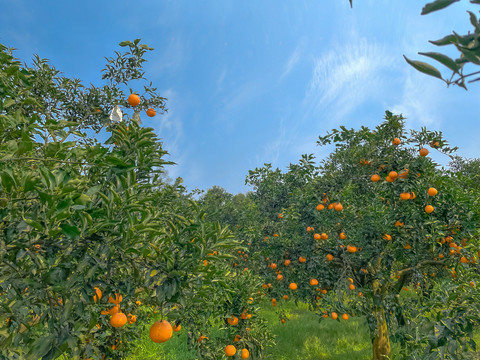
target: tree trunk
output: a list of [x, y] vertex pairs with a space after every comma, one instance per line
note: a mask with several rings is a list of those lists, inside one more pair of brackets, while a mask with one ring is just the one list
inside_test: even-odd
[[387, 324], [385, 316], [385, 312], [383, 308], [379, 308], [374, 311], [374, 315], [377, 321], [377, 324], [374, 336], [373, 343], [373, 360], [389, 360], [391, 351], [390, 340], [389, 338]]

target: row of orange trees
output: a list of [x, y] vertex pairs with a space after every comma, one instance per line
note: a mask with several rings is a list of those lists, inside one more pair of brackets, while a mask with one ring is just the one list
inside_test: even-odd
[[[330, 318], [347, 320], [353, 316], [364, 316], [371, 333], [373, 360], [391, 358], [391, 340], [400, 343], [401, 356], [414, 359], [461, 358], [474, 349], [473, 331], [480, 321], [477, 305], [480, 295], [477, 289], [479, 252], [478, 231], [478, 182], [471, 178], [476, 176], [474, 163], [454, 157], [455, 149], [450, 147], [440, 132], [406, 130], [403, 117], [386, 112], [385, 121], [373, 129], [363, 127], [359, 130], [340, 128], [318, 139], [321, 146], [336, 145], [331, 154], [317, 166], [312, 155], [305, 155], [298, 164], [291, 164], [287, 172], [283, 173], [267, 164], [250, 172], [246, 180], [254, 189], [240, 205], [247, 206], [255, 213], [257, 225], [239, 223], [235, 229], [248, 245], [248, 250], [233, 266], [249, 266], [264, 278], [263, 291], [275, 305], [293, 299], [308, 302], [321, 319]], [[451, 169], [440, 166], [431, 159], [432, 151], [455, 160]], [[217, 189], [204, 195], [205, 205], [220, 197]], [[235, 207], [233, 201], [224, 197], [227, 205]], [[236, 218], [229, 218], [230, 223], [234, 225]], [[285, 318], [280, 309], [280, 318]]]
[[[165, 101], [151, 85], [144, 85], [144, 93], [128, 98], [127, 84], [144, 82], [142, 67], [143, 55], [151, 48], [137, 41], [120, 43], [127, 51], [108, 61], [102, 77], [106, 82], [103, 87], [84, 87], [79, 81], [64, 76], [42, 59], [36, 58], [32, 67], [21, 64], [5, 46], [0, 47], [0, 358], [46, 360], [65, 356], [75, 359], [122, 359], [133, 351], [144, 327], [151, 328], [150, 337], [157, 342], [167, 341], [175, 330], [186, 335], [189, 344], [202, 359], [220, 359], [235, 346], [238, 356], [256, 358], [269, 341], [269, 336], [257, 312], [258, 280], [247, 272], [232, 272], [227, 262], [241, 247], [227, 228], [205, 220], [204, 213], [183, 186], [180, 178], [173, 183], [165, 182], [166, 152], [153, 129], [139, 126], [140, 115], [145, 109], [150, 117], [165, 110]], [[123, 121], [113, 123], [108, 113], [117, 104], [124, 110]], [[235, 326], [228, 325], [227, 318], [250, 314]], [[104, 143], [96, 139], [99, 132], [109, 137]], [[223, 329], [211, 336], [212, 327]]]

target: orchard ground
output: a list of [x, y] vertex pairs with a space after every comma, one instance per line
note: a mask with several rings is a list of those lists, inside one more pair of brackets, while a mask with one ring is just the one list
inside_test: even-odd
[[[371, 342], [364, 317], [354, 317], [346, 321], [336, 321], [329, 319], [324, 320], [319, 323], [319, 318], [311, 312], [306, 304], [301, 303], [297, 305], [292, 301], [282, 305], [287, 315], [286, 323], [282, 324], [276, 311], [269, 302], [265, 300], [262, 304], [261, 314], [268, 320], [270, 330], [276, 337], [276, 345], [265, 350], [264, 360], [285, 360], [296, 359], [315, 360], [319, 359], [328, 360], [342, 360], [347, 358], [351, 360], [371, 360]], [[148, 328], [144, 328], [143, 341], [138, 341], [134, 356], [130, 356], [127, 360], [196, 360], [195, 352], [189, 350], [186, 341], [186, 334], [181, 332], [175, 336], [167, 343], [157, 345], [148, 340]], [[471, 359], [480, 359], [480, 351], [472, 355]], [[480, 341], [480, 332], [476, 332], [475, 340]], [[393, 352], [394, 359], [398, 349], [394, 345]]]

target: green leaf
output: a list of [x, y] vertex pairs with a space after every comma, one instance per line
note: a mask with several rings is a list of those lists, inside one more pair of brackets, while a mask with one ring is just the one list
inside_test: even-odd
[[454, 60], [447, 56], [441, 53], [433, 52], [421, 52], [418, 54], [429, 57], [439, 62], [450, 69], [456, 73], [459, 71], [457, 63]]
[[133, 45], [132, 42], [128, 41], [123, 41], [119, 43], [119, 46], [123, 47]]
[[71, 238], [75, 240], [76, 239], [80, 236], [80, 230], [75, 226], [70, 225], [66, 224], [61, 224], [60, 227], [62, 229], [62, 233]]
[[417, 70], [428, 75], [438, 78], [442, 80], [444, 80], [443, 79], [440, 72], [436, 68], [429, 64], [419, 61], [414, 61], [409, 59], [404, 55], [405, 60], [413, 67]]
[[24, 220], [26, 223], [39, 231], [43, 231], [43, 227], [39, 222], [29, 219], [24, 218]]
[[421, 15], [425, 15], [438, 10], [445, 8], [454, 3], [460, 1], [458, 0], [436, 0], [436, 1], [426, 4], [422, 10]]

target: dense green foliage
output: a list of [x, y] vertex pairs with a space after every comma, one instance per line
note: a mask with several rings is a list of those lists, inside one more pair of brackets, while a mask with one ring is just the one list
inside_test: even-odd
[[[109, 83], [101, 88], [84, 88], [79, 80], [66, 78], [45, 61], [36, 58], [31, 68], [22, 65], [3, 45], [0, 49], [0, 357], [11, 359], [53, 359], [63, 355], [78, 359], [124, 358], [132, 349], [134, 341], [140, 336], [140, 328], [155, 312], [182, 326], [189, 339], [189, 345], [205, 359], [222, 358], [225, 345], [233, 342], [232, 331], [226, 331], [215, 341], [197, 342], [198, 336], [208, 333], [207, 318], [225, 322], [227, 317], [245, 311], [254, 295], [257, 280], [248, 273], [231, 271], [229, 264], [233, 252], [241, 248], [228, 229], [212, 222], [206, 222], [204, 213], [181, 184], [180, 177], [172, 184], [165, 183], [166, 152], [152, 129], [139, 126], [140, 111], [152, 107], [164, 108], [164, 99], [149, 85], [145, 86], [139, 107], [132, 112], [122, 88], [131, 81], [142, 79], [143, 54], [150, 49], [136, 40], [119, 44], [130, 49], [115, 60], [109, 58], [103, 77]], [[260, 323], [255, 308], [250, 307], [252, 318], [239, 324], [237, 330], [242, 332], [242, 345], [257, 355], [268, 341], [268, 334], [254, 324]], [[113, 307], [116, 293], [121, 295], [120, 312], [136, 315], [138, 321], [116, 329], [109, 324], [110, 316], [106, 310]], [[107, 111], [115, 105], [125, 106], [124, 121], [111, 123]], [[92, 129], [106, 133], [110, 137], [103, 143], [90, 134]], [[99, 299], [95, 287], [103, 293]], [[252, 328], [252, 336], [246, 329]]]

